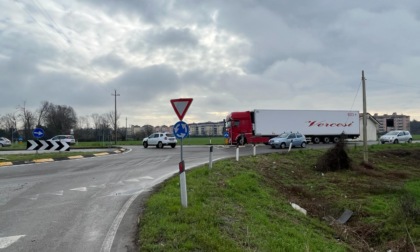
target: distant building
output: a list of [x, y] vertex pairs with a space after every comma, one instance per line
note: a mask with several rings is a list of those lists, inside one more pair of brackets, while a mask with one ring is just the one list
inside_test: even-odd
[[169, 126], [164, 125], [160, 126], [155, 126], [154, 128], [154, 132], [171, 132], [173, 131], [172, 126]]
[[188, 124], [189, 126], [190, 134], [188, 135], [193, 136], [223, 136], [224, 124], [223, 120], [219, 122], [214, 122], [194, 123]]
[[388, 132], [394, 130], [406, 130], [410, 131], [410, 116], [405, 115], [401, 114], [402, 115], [396, 115], [398, 114], [394, 112], [391, 116], [386, 114], [382, 115], [378, 115], [376, 112], [374, 115], [375, 119], [379, 122], [378, 128], [378, 132], [382, 134], [383, 133]]
[[[225, 122], [222, 121], [218, 122], [212, 122], [196, 123], [192, 123], [188, 124], [189, 128], [189, 135], [192, 136], [223, 136], [224, 132], [224, 123]], [[175, 125], [165, 126], [167, 125], [164, 125], [160, 126], [153, 126], [153, 132], [168, 132], [172, 133], [173, 131], [173, 126]], [[142, 131], [146, 131], [145, 126], [142, 127], [138, 126], [132, 126], [131, 128], [131, 132], [129, 132], [129, 136], [130, 134], [134, 135], [138, 134]]]

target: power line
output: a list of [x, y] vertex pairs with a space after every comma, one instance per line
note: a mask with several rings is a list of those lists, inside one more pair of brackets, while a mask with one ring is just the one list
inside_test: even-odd
[[359, 92], [360, 88], [362, 84], [362, 81], [360, 81], [360, 83], [358, 87], [357, 91], [353, 100], [352, 106], [351, 106], [350, 110], [352, 110], [354, 105]]

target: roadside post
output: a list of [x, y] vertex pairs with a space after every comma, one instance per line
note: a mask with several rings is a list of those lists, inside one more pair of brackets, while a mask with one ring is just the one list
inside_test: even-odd
[[224, 132], [224, 142], [226, 146], [229, 142], [228, 137], [229, 139], [229, 133], [228, 132]]
[[239, 144], [237, 144], [236, 149], [236, 161], [239, 161]]
[[292, 143], [291, 141], [289, 147], [288, 152], [290, 152], [292, 147]]
[[[41, 128], [35, 128], [32, 132], [33, 137], [37, 139], [35, 140], [40, 140], [38, 139], [44, 137], [45, 134], [43, 129]], [[36, 149], [36, 154], [38, 154], [38, 149]]]
[[210, 146], [209, 161], [209, 167], [211, 170], [212, 166], [212, 162], [213, 150], [213, 146]]
[[171, 99], [170, 101], [174, 110], [178, 117], [180, 121], [175, 124], [173, 128], [173, 132], [176, 138], [180, 139], [181, 143], [180, 160], [179, 166], [180, 184], [181, 203], [183, 207], [188, 207], [187, 189], [185, 169], [185, 163], [183, 159], [183, 139], [189, 135], [189, 129], [188, 124], [182, 121], [193, 99], [191, 98], [181, 98], [179, 99]]
[[256, 156], [256, 145], [254, 142], [253, 147], [253, 156]]

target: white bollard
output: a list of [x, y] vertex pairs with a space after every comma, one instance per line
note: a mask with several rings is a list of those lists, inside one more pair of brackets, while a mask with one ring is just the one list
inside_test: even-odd
[[213, 146], [210, 146], [209, 162], [209, 167], [211, 170], [212, 166], [212, 162], [213, 150]]
[[292, 147], [292, 141], [289, 146], [289, 148], [288, 152], [290, 152]]
[[236, 151], [236, 161], [239, 161], [239, 146], [237, 146]]
[[186, 177], [185, 170], [185, 162], [182, 160], [179, 164], [179, 169], [180, 183], [181, 201], [182, 206], [186, 208], [188, 206], [187, 193]]
[[253, 156], [256, 156], [256, 144], [254, 144], [253, 147]]

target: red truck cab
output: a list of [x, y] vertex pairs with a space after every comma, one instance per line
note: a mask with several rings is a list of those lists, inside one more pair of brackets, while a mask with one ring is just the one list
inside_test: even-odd
[[248, 111], [244, 112], [233, 112], [229, 114], [226, 118], [226, 131], [228, 132], [229, 136], [228, 140], [229, 144], [236, 144], [243, 145], [248, 143], [253, 144], [261, 143], [268, 144], [269, 139], [275, 136], [254, 136], [254, 112]]

